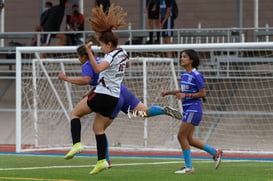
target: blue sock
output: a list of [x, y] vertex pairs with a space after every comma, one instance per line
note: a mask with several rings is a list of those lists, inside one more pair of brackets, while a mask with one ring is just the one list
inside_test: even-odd
[[191, 150], [186, 150], [182, 152], [184, 157], [185, 165], [187, 168], [192, 168], [191, 154]]
[[108, 140], [106, 136], [106, 153], [105, 157], [107, 162], [111, 161], [110, 160], [109, 155], [108, 143]]
[[216, 153], [216, 149], [215, 148], [211, 146], [206, 144], [203, 149], [205, 151], [214, 156]]
[[150, 106], [148, 110], [149, 117], [150, 116], [155, 116], [165, 114], [163, 107], [159, 106]]

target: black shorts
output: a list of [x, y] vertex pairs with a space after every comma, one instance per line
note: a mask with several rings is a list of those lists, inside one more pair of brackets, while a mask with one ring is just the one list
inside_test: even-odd
[[99, 113], [105, 117], [109, 117], [110, 118], [118, 102], [118, 100], [119, 98], [104, 94], [97, 93], [93, 92], [88, 96], [87, 103], [89, 107], [90, 107], [92, 111]]
[[153, 5], [150, 5], [148, 8], [148, 19], [159, 19], [159, 8], [161, 8], [157, 5], [156, 4], [156, 8], [153, 12], [152, 10], [153, 6], [152, 8]]

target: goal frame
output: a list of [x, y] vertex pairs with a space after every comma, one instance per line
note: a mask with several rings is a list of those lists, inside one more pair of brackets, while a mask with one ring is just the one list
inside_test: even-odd
[[[230, 48], [234, 49], [235, 48], [239, 49], [243, 47], [254, 48], [252, 49], [259, 48], [264, 48], [273, 49], [273, 43], [269, 42], [261, 43], [223, 43], [217, 44], [219, 43], [205, 44], [180, 44], [158, 45], [123, 45], [119, 47], [123, 48], [130, 54], [131, 51], [148, 52], [154, 49], [158, 52], [164, 52], [168, 51], [177, 52], [178, 58], [182, 50], [187, 49], [195, 49], [197, 52], [199, 49], [206, 50], [211, 50], [209, 49], [218, 50], [227, 50]], [[72, 47], [17, 47], [16, 50], [16, 152], [21, 152], [21, 108], [21, 82], [20, 78], [21, 72], [21, 67], [22, 53], [26, 53], [41, 52], [45, 53], [50, 52], [50, 53], [55, 52], [67, 52], [76, 51], [76, 47], [70, 46]], [[95, 46], [95, 47], [91, 48], [96, 52], [100, 50], [100, 48]]]
[[[58, 46], [54, 47], [21, 47], [16, 49], [16, 56], [17, 60], [16, 65], [16, 121], [16, 152], [21, 152], [23, 151], [21, 147], [22, 146], [21, 137], [22, 139], [21, 110], [22, 99], [21, 96], [21, 77], [22, 53], [34, 53], [36, 57], [32, 59], [33, 85], [34, 90], [36, 90], [36, 76], [35, 69], [37, 62], [45, 74], [45, 76], [49, 83], [51, 88], [52, 88], [55, 95], [68, 121], [70, 121], [69, 115], [62, 104], [58, 94], [53, 85], [44, 67], [43, 62], [50, 62], [58, 59], [59, 58], [54, 59], [50, 59], [42, 60], [39, 55], [40, 52], [45, 53], [56, 53], [60, 52], [64, 53], [66, 52], [70, 53], [72, 52], [76, 52], [77, 46], [63, 47]], [[130, 58], [130, 61], [137, 61], [142, 62], [143, 80], [143, 101], [144, 105], [147, 105], [147, 81], [146, 77], [147, 73], [147, 69], [146, 66], [148, 62], [158, 63], [162, 62], [169, 63], [173, 80], [176, 80], [177, 80], [174, 64], [172, 58], [159, 58], [151, 57], [153, 58], [145, 57], [137, 57], [135, 58]], [[34, 111], [33, 109], [35, 135], [37, 135], [37, 110], [36, 106], [37, 102], [35, 94], [34, 96], [33, 101]], [[144, 117], [143, 133], [144, 131], [143, 139], [144, 143], [144, 147], [148, 146], [147, 145], [148, 127], [147, 128], [148, 123], [148, 119]], [[100, 52], [100, 47], [95, 46], [91, 49], [96, 52]], [[179, 89], [178, 87], [178, 83], [175, 81], [174, 82], [175, 89]], [[69, 95], [68, 89], [67, 82], [65, 82], [65, 88]], [[77, 62], [77, 58], [73, 58], [69, 61]], [[70, 101], [69, 105], [69, 109], [72, 110], [72, 104]], [[35, 150], [29, 149], [24, 149], [24, 151], [33, 151]], [[182, 109], [179, 103], [180, 101], [178, 99], [178, 104], [180, 109]], [[37, 145], [37, 141], [38, 140], [34, 139], [35, 145]], [[64, 73], [62, 64], [61, 63], [62, 71]], [[61, 59], [62, 61], [66, 61], [65, 59]], [[64, 149], [63, 147], [58, 149]], [[43, 150], [42, 148], [38, 150]], [[47, 148], [44, 149], [47, 150]]]

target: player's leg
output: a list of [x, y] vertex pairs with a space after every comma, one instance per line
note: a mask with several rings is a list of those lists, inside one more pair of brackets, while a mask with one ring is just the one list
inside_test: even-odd
[[[116, 108], [116, 113], [120, 110], [121, 110], [126, 113], [127, 113], [129, 118], [138, 116], [143, 117], [148, 117], [160, 115], [164, 115], [163, 114], [171, 116], [181, 120], [182, 117], [180, 112], [172, 108], [168, 107], [162, 108], [164, 107], [158, 106], [150, 106], [149, 108], [140, 101], [126, 86], [122, 84], [121, 89], [121, 94], [120, 99], [123, 102], [119, 101], [118, 105], [119, 109]], [[169, 110], [169, 112], [168, 113], [165, 109]]]
[[[106, 123], [105, 127], [105, 131], [109, 125], [110, 127], [110, 125], [113, 121], [118, 115], [120, 111], [123, 108], [121, 107], [125, 107], [124, 104], [125, 106], [124, 99], [124, 94], [121, 94], [124, 93], [124, 89], [121, 89], [121, 93], [120, 97], [117, 104], [116, 105], [116, 106], [110, 117], [110, 120]], [[109, 166], [108, 168], [111, 168], [111, 165], [112, 163], [109, 156], [109, 149], [108, 149], [109, 147], [108, 142], [109, 144], [107, 137], [106, 138], [106, 161], [108, 162]], [[127, 111], [128, 107], [127, 109], [124, 110]], [[127, 90], [126, 88], [125, 90]]]
[[[105, 133], [105, 128], [110, 125], [110, 118], [117, 104], [119, 99], [115, 97], [110, 96], [103, 94], [97, 94], [94, 96], [89, 96], [90, 99], [88, 99], [87, 103], [91, 109], [95, 111], [96, 113], [93, 124], [93, 131], [95, 135], [96, 139], [97, 153], [98, 160], [95, 167], [93, 169], [89, 174], [93, 175], [98, 173], [108, 168], [109, 164], [106, 159], [107, 141], [107, 139]], [[107, 104], [104, 103], [107, 102]]]
[[158, 106], [157, 106], [154, 105], [149, 107], [147, 113], [147, 117], [149, 117], [161, 115], [167, 115], [175, 118], [179, 120], [183, 119], [182, 118], [182, 117], [181, 113], [177, 110], [169, 106], [164, 107]]
[[107, 141], [105, 130], [106, 125], [109, 124], [109, 118], [107, 117], [102, 116], [100, 113], [96, 113], [96, 115], [93, 124], [93, 130], [95, 134], [97, 147], [97, 154], [98, 160], [95, 167], [93, 169], [89, 174], [94, 175], [92, 174], [96, 174], [108, 168], [109, 166], [109, 164], [106, 159]]
[[[193, 135], [194, 132], [190, 132], [192, 133], [188, 136], [189, 143], [190, 145], [205, 151], [213, 156], [213, 160], [215, 161], [215, 167], [216, 169], [220, 166], [222, 154], [223, 154], [223, 151], [219, 149], [218, 150], [211, 146], [202, 142], [203, 141], [194, 138]], [[193, 116], [189, 116], [192, 117], [192, 122], [190, 122], [196, 126], [198, 126], [202, 118], [202, 114], [200, 113], [189, 113]]]
[[191, 155], [191, 151], [189, 142], [188, 137], [190, 135], [194, 132], [194, 125], [190, 124], [192, 123], [182, 122], [180, 126], [180, 128], [178, 134], [178, 140], [182, 149], [182, 153], [184, 158], [185, 163], [185, 167], [184, 167], [179, 170], [175, 171], [175, 173], [180, 174], [187, 174], [194, 173], [194, 170], [192, 164]]
[[71, 159], [77, 154], [83, 151], [83, 146], [80, 141], [81, 141], [81, 125], [80, 118], [85, 115], [91, 113], [92, 111], [87, 104], [87, 97], [85, 97], [79, 102], [71, 112], [71, 120], [70, 124], [71, 128], [71, 133], [73, 145], [69, 152], [66, 154], [64, 158], [67, 159]]
[[[106, 135], [106, 152], [105, 150], [106, 154], [105, 156], [106, 158], [107, 163], [108, 161], [109, 167], [107, 168], [111, 168], [112, 163], [109, 156], [109, 143]], [[104, 129], [106, 130], [108, 126], [109, 127], [113, 121], [113, 119], [110, 119], [106, 124]]]
[[181, 113], [177, 110], [168, 106], [167, 107], [163, 107], [154, 105], [149, 107], [149, 108], [141, 102], [139, 102], [139, 103], [133, 110], [128, 112], [128, 116], [130, 117], [134, 117], [138, 116], [143, 117], [151, 117], [161, 115], [167, 115], [175, 118], [181, 120], [182, 118], [182, 117]]

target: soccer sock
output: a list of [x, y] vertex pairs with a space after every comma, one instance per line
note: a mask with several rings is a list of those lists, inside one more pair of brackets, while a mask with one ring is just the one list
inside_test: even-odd
[[71, 125], [71, 131], [73, 146], [76, 143], [80, 142], [81, 138], [81, 124], [80, 119], [76, 118], [74, 119], [72, 119], [70, 123]]
[[184, 157], [185, 165], [187, 168], [192, 168], [191, 154], [191, 150], [186, 150], [182, 152]]
[[108, 143], [108, 140], [106, 135], [105, 134], [106, 140], [106, 159], [108, 163], [110, 160], [109, 156], [109, 152], [108, 145], [109, 147]]
[[216, 153], [217, 152], [215, 148], [211, 146], [206, 144], [203, 149], [205, 151], [214, 156]]
[[100, 134], [102, 135], [96, 135], [97, 149], [98, 160], [101, 160], [106, 158], [106, 135], [104, 134]]
[[150, 106], [148, 109], [148, 115], [151, 116], [155, 116], [165, 114], [163, 107], [159, 106]]

